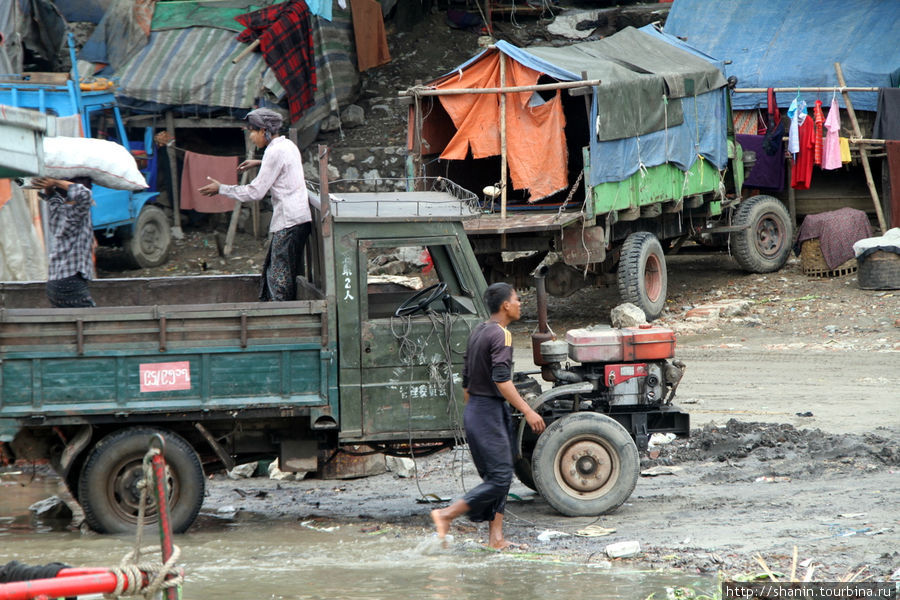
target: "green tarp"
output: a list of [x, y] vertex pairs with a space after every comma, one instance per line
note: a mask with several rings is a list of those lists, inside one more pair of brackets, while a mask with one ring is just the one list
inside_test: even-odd
[[234, 18], [239, 15], [247, 13], [270, 5], [279, 3], [284, 0], [275, 0], [271, 1], [259, 0], [252, 2], [245, 0], [218, 0], [214, 2], [189, 0], [158, 1], [154, 11], [151, 29], [157, 31], [190, 27], [208, 27], [219, 28], [239, 32], [244, 29]]

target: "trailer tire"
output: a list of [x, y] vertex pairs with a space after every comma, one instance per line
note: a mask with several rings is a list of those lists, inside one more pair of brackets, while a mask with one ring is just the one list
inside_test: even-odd
[[659, 241], [651, 232], [637, 232], [629, 235], [622, 246], [617, 273], [617, 279], [619, 294], [622, 301], [631, 303], [643, 309], [648, 322], [660, 317], [665, 304], [667, 289], [667, 279], [666, 264], [662, 247]]
[[731, 245], [733, 256], [741, 268], [751, 273], [766, 273], [776, 271], [786, 264], [790, 253], [793, 236], [791, 220], [788, 211], [778, 199], [768, 195], [757, 195], [741, 202], [735, 211], [732, 223], [736, 226], [745, 226], [746, 228], [731, 234]]
[[139, 268], [150, 268], [164, 264], [168, 257], [172, 241], [171, 229], [167, 218], [164, 212], [160, 207], [147, 203], [142, 209], [134, 226], [134, 231], [124, 239], [125, 249], [130, 261], [135, 266]]
[[637, 482], [640, 464], [637, 448], [631, 436], [623, 426], [608, 416], [590, 412], [577, 412], [551, 423], [539, 438], [533, 456], [533, 472], [537, 490], [554, 509], [567, 516], [595, 516], [613, 511], [629, 498]]
[[[190, 527], [200, 510], [205, 493], [205, 479], [200, 459], [188, 442], [173, 432], [154, 428], [137, 427], [119, 430], [101, 439], [91, 450], [82, 469], [78, 485], [78, 498], [84, 510], [86, 523], [95, 531], [109, 534], [132, 533], [136, 530], [141, 493], [136, 485], [142, 476], [142, 461], [154, 434], [161, 434], [165, 440], [165, 456], [168, 478], [170, 522], [174, 533], [182, 533]], [[155, 524], [158, 520], [156, 503], [151, 493], [145, 516], [145, 525]]]

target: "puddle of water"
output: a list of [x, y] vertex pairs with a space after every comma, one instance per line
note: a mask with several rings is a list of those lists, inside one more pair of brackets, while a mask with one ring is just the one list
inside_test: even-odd
[[[712, 590], [713, 579], [684, 575], [612, 570], [597, 565], [562, 562], [551, 556], [489, 552], [458, 537], [450, 548], [435, 550], [427, 540], [389, 529], [372, 534], [362, 533], [354, 525], [341, 524], [326, 532], [334, 523], [305, 524], [292, 521], [253, 520], [236, 523], [204, 516], [190, 532], [175, 538], [183, 553], [179, 563], [186, 571], [185, 599], [356, 600], [479, 600], [580, 598], [601, 600], [642, 599], [653, 593], [655, 598], [665, 598], [665, 587], [690, 586]], [[60, 530], [33, 523], [26, 509], [31, 503], [55, 493], [55, 483], [37, 482], [26, 487], [0, 484], [0, 564], [16, 559], [31, 564], [59, 561], [78, 566], [116, 566], [133, 544], [133, 538], [94, 535]], [[145, 545], [156, 541], [145, 537]]]

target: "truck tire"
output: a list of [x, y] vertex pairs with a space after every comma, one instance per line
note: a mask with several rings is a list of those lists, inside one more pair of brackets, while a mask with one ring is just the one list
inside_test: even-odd
[[[82, 469], [78, 484], [78, 498], [84, 510], [86, 523], [95, 531], [109, 534], [132, 533], [136, 530], [141, 493], [136, 483], [143, 477], [142, 460], [148, 449], [151, 438], [159, 432], [165, 439], [165, 459], [167, 464], [170, 517], [173, 533], [182, 533], [190, 527], [199, 512], [205, 493], [205, 478], [199, 457], [187, 441], [173, 432], [153, 428], [135, 427], [117, 431], [101, 439], [90, 452]], [[145, 514], [145, 524], [155, 524], [158, 520], [156, 503], [151, 492]]]
[[133, 265], [139, 268], [147, 268], [154, 267], [164, 264], [167, 260], [172, 240], [172, 235], [168, 220], [162, 209], [152, 204], [146, 204], [142, 209], [135, 224], [133, 233], [125, 239], [125, 249], [128, 256]]
[[732, 224], [736, 226], [747, 226], [742, 230], [731, 234], [731, 246], [734, 258], [741, 268], [751, 273], [766, 273], [778, 270], [785, 264], [790, 254], [793, 235], [791, 220], [788, 211], [778, 199], [767, 195], [758, 195], [745, 200], [739, 204], [734, 214]]
[[665, 304], [667, 289], [667, 279], [666, 264], [661, 244], [655, 236], [648, 232], [638, 232], [628, 235], [621, 250], [617, 274], [617, 279], [619, 294], [622, 301], [631, 303], [641, 308], [644, 312], [648, 321], [652, 321], [660, 316]]
[[531, 458], [522, 456], [514, 461], [514, 471], [519, 481], [528, 488], [536, 491], [537, 490], [534, 479], [532, 468]]
[[636, 485], [640, 466], [637, 448], [632, 438], [622, 425], [605, 415], [589, 412], [577, 412], [558, 420], [549, 425], [538, 440], [533, 457], [533, 472], [537, 490], [554, 509], [567, 516], [595, 516], [613, 511], [628, 499]]

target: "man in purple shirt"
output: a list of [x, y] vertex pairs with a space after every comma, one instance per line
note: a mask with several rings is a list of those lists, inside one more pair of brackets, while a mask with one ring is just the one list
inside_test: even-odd
[[250, 139], [259, 148], [265, 148], [262, 160], [246, 160], [238, 166], [238, 173], [259, 166], [258, 175], [248, 185], [226, 185], [214, 180], [199, 189], [200, 193], [209, 196], [221, 194], [243, 202], [260, 201], [268, 192], [271, 196], [273, 212], [269, 230], [272, 236], [263, 268], [260, 284], [260, 300], [286, 301], [296, 299], [296, 276], [302, 273], [302, 253], [311, 231], [311, 218], [310, 203], [319, 208], [318, 199], [310, 196], [307, 190], [300, 153], [296, 145], [279, 133], [282, 123], [282, 116], [273, 110], [261, 108], [250, 112], [247, 116]]
[[513, 475], [513, 451], [509, 405], [520, 411], [533, 431], [539, 435], [546, 427], [542, 417], [523, 400], [512, 382], [512, 336], [506, 328], [508, 324], [520, 318], [520, 303], [516, 291], [507, 283], [494, 283], [486, 289], [484, 300], [492, 314], [490, 320], [476, 326], [469, 337], [462, 374], [465, 407], [464, 420], [467, 441], [475, 464], [483, 482], [446, 508], [430, 511], [439, 539], [445, 539], [453, 519], [465, 513], [475, 522], [489, 521], [489, 546], [501, 550], [513, 545], [503, 537], [502, 524], [506, 499]]

